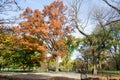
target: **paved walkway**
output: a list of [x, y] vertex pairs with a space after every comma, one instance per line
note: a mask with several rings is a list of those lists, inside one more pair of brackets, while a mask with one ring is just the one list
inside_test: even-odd
[[[81, 79], [81, 75], [79, 73], [65, 72], [57, 72], [59, 73], [53, 72], [49, 72], [35, 73], [25, 73], [15, 72], [17, 73], [13, 72], [0, 72], [0, 76], [8, 76], [14, 78], [24, 78], [28, 80], [29, 79], [34, 79], [32, 80], [37, 79], [43, 79], [41, 80], [46, 79], [48, 79], [54, 77], [65, 77], [73, 79], [73, 78], [77, 80], [80, 80]], [[87, 77], [98, 78], [100, 78], [100, 80], [107, 80], [111, 79], [116, 80], [120, 80], [120, 75], [112, 76], [106, 76], [108, 77], [97, 75], [99, 76], [95, 75], [97, 76], [90, 75], [92, 76], [88, 75]], [[86, 76], [84, 75], [82, 75], [82, 78], [86, 78]]]
[[[1, 73], [0, 74], [0, 75], [4, 76], [8, 76], [18, 78], [24, 78], [37, 79], [46, 79], [52, 77], [65, 77], [77, 79], [81, 79], [81, 75], [78, 73], [62, 72], [57, 72], [59, 73], [55, 72], [49, 72], [35, 73], [21, 73], [7, 72], [3, 72]], [[87, 76], [83, 75], [82, 74], [82, 78], [85, 78]]]

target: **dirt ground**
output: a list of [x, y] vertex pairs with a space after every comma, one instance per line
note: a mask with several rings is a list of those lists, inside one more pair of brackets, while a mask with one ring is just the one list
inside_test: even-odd
[[35, 73], [20, 73], [16, 72], [18, 73], [10, 72], [3, 72], [1, 73], [0, 74], [2, 76], [6, 76], [18, 78], [24, 78], [37, 79], [45, 79], [53, 77], [66, 77], [71, 78], [80, 79], [80, 74], [76, 73], [69, 73], [61, 72], [63, 73], [58, 72], [60, 73], [53, 72], [47, 73], [49, 72]]
[[[120, 80], [120, 75], [95, 75], [96, 77], [102, 80]], [[94, 76], [94, 75], [93, 74], [93, 76]]]
[[[120, 75], [111, 75], [107, 76], [99, 75], [82, 75], [78, 73], [63, 72], [49, 72], [35, 73], [22, 73], [16, 72], [18, 73], [10, 72], [1, 72], [0, 75], [1, 76], [12, 78], [13, 79], [8, 79], [8, 80], [26, 80], [24, 79], [29, 80], [81, 80], [82, 77], [82, 80], [120, 80]], [[0, 80], [7, 80], [7, 79], [4, 79], [1, 78]], [[84, 79], [87, 77], [88, 78], [89, 76], [89, 79]], [[55, 79], [52, 79], [53, 78]]]

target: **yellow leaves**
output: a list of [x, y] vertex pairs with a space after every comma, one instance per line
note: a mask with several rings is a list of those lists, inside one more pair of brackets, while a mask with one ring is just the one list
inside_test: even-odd
[[28, 36], [24, 35], [22, 39], [19, 40], [19, 45], [23, 46], [25, 48], [23, 49], [30, 50], [35, 50], [40, 51], [44, 53], [46, 52], [46, 47], [43, 43], [43, 41], [31, 36]]
[[0, 49], [4, 48], [5, 46], [5, 44], [1, 43], [0, 45]]
[[15, 40], [14, 36], [12, 36], [6, 33], [7, 34], [0, 34], [0, 50], [3, 56], [4, 55], [8, 55], [15, 52], [13, 50], [14, 43], [15, 45], [14, 38]]
[[13, 38], [15, 37], [11, 36], [10, 36], [6, 34], [0, 34], [0, 43], [5, 44], [10, 44], [11, 43], [12, 45], [13, 42]]

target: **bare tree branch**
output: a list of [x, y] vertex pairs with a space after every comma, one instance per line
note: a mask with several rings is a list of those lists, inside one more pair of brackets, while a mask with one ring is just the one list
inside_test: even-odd
[[120, 14], [120, 9], [119, 9], [111, 4], [106, 0], [103, 0], [106, 4], [115, 10]]
[[[18, 4], [19, 3], [15, 0], [0, 0], [0, 16], [3, 16], [7, 14], [8, 15], [10, 14], [7, 12], [12, 11], [22, 10]], [[13, 24], [17, 21], [15, 20], [18, 20], [18, 18], [16, 19], [15, 17], [10, 18], [2, 17], [4, 18], [0, 18], [0, 24]]]
[[106, 26], [107, 26], [113, 23], [118, 22], [120, 21], [120, 19], [116, 19], [118, 20], [115, 20], [108, 22], [105, 24], [103, 25]]
[[72, 17], [73, 20], [72, 20], [75, 28], [79, 31], [78, 32], [86, 37], [89, 37], [89, 35], [84, 32], [84, 27], [85, 29], [89, 22], [90, 15], [88, 15], [88, 19], [83, 22], [79, 19], [81, 6], [82, 6], [83, 0], [72, 0], [70, 4], [71, 9], [73, 10]]

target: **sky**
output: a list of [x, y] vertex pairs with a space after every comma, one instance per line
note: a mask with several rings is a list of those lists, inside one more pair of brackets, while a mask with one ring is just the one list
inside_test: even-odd
[[[36, 9], [43, 10], [44, 6], [48, 5], [54, 1], [55, 0], [18, 0], [18, 4], [23, 8], [21, 9], [26, 9], [24, 8], [29, 7], [33, 9], [33, 10]], [[88, 14], [90, 13], [90, 8], [95, 8], [97, 6], [102, 6], [105, 4], [101, 1], [103, 0], [83, 0], [83, 4], [81, 8], [80, 15], [80, 19], [84, 21], [86, 21], [83, 19], [86, 19]], [[89, 34], [91, 33], [94, 27], [92, 23], [90, 22], [88, 26], [85, 28], [85, 32]], [[63, 1], [65, 5], [68, 5], [68, 2], [72, 0], [60, 0]], [[82, 37], [82, 35], [78, 35], [77, 31], [76, 33], [74, 33], [72, 34], [77, 36], [76, 37]], [[23, 11], [19, 12], [22, 13], [22, 12]], [[76, 34], [77, 32], [77, 35]]]
[[[103, 4], [102, 0], [82, 0], [84, 1], [82, 6], [81, 9], [80, 14], [80, 18], [83, 19], [87, 18], [88, 13], [89, 15], [90, 9], [91, 8], [95, 8], [97, 6], [104, 6], [104, 2]], [[29, 7], [33, 9], [38, 9], [42, 10], [44, 7], [44, 6], [48, 5], [55, 0], [26, 0], [25, 2], [24, 0], [24, 4], [21, 0], [21, 3], [18, 4], [23, 6], [21, 7], [25, 9], [27, 7]], [[95, 26], [91, 23], [90, 23], [85, 30], [86, 33], [90, 34]], [[74, 53], [71, 58], [74, 59], [79, 56], [80, 56], [79, 52], [78, 51], [74, 51]], [[80, 35], [77, 31], [74, 33], [72, 34], [75, 35], [77, 37], [82, 37], [82, 35]], [[68, 5], [68, 2], [72, 0], [64, 0], [62, 1], [66, 4], [64, 5]]]
[[[15, 0], [18, 1], [19, 6], [21, 6], [21, 8], [26, 9], [24, 8], [29, 7], [33, 9], [39, 9], [41, 10], [45, 7], [44, 6], [48, 5], [54, 1], [56, 0]], [[89, 11], [89, 9], [93, 7], [94, 8], [97, 6], [103, 6], [103, 4], [102, 0], [83, 0], [83, 3], [80, 14], [81, 15], [85, 17], [85, 16]], [[72, 0], [60, 0], [63, 1], [65, 5], [68, 5], [68, 2]], [[73, 0], [73, 1], [74, 1], [75, 0]]]
[[[24, 9], [28, 7], [32, 8], [33, 10], [36, 9], [42, 10], [44, 7], [44, 6], [48, 5], [55, 0], [18, 0], [18, 5], [20, 5], [22, 9]], [[81, 6], [80, 16], [79, 16], [81, 20], [82, 18], [83, 22], [85, 18], [86, 20], [87, 16], [91, 10], [90, 8], [91, 8], [95, 9], [96, 7], [105, 6], [105, 4], [101, 1], [103, 0], [82, 0], [84, 1], [82, 7]], [[96, 27], [93, 25], [95, 24], [90, 22], [88, 26], [85, 28], [85, 32], [89, 34], [92, 32], [94, 27]], [[80, 52], [75, 51], [73, 55], [72, 54], [72, 59], [73, 59], [79, 56], [81, 54], [77, 54]], [[77, 37], [82, 37], [82, 35], [80, 35], [76, 30], [76, 32], [72, 34]], [[18, 15], [24, 11], [20, 11], [19, 13], [18, 11], [16, 15], [16, 13], [12, 13], [11, 16], [15, 16]], [[68, 5], [68, 2], [72, 0], [63, 0], [64, 4], [67, 5]]]

